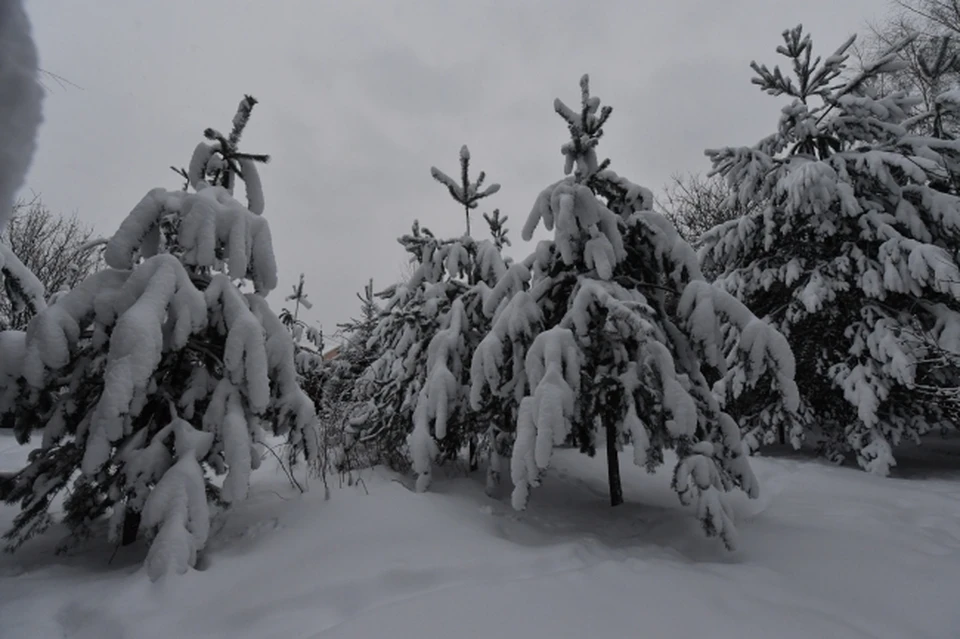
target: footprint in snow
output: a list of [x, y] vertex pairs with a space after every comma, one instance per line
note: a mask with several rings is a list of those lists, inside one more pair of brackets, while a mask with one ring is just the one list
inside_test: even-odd
[[271, 532], [280, 528], [280, 523], [278, 518], [271, 518], [256, 523], [246, 528], [239, 536], [244, 539], [253, 539], [265, 533]]

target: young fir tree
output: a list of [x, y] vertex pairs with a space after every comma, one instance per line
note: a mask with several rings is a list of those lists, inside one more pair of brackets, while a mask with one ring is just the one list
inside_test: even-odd
[[[500, 212], [487, 217], [495, 239], [477, 241], [468, 235], [443, 241], [415, 223], [412, 233], [399, 239], [418, 265], [409, 281], [392, 288], [381, 319], [371, 340], [382, 353], [367, 371], [366, 377], [376, 383], [371, 417], [378, 425], [367, 437], [378, 436], [388, 451], [402, 450], [408, 442], [409, 460], [418, 475], [418, 490], [425, 490], [431, 481], [433, 461], [455, 458], [469, 444], [474, 465], [479, 440], [489, 431], [489, 425], [468, 409], [470, 356], [483, 333], [487, 320], [482, 308], [491, 290], [508, 268], [499, 248], [507, 241]], [[434, 167], [431, 172], [465, 208], [469, 230], [469, 214], [480, 199], [498, 191], [499, 185], [493, 184], [482, 190], [484, 172], [472, 183], [469, 178], [469, 151], [465, 145], [460, 151], [461, 179], [460, 185]]]
[[349, 322], [338, 325], [342, 342], [338, 347], [334, 358], [329, 362], [330, 370], [326, 388], [330, 403], [344, 407], [357, 405], [362, 400], [362, 389], [357, 385], [363, 373], [377, 357], [378, 353], [370, 342], [381, 316], [381, 310], [378, 304], [372, 278], [364, 288], [363, 292], [356, 295], [361, 304], [359, 317], [351, 318]]
[[[581, 108], [575, 110], [556, 99], [554, 108], [567, 124], [572, 139], [562, 147], [566, 177], [546, 188], [537, 199], [522, 233], [528, 241], [540, 221], [555, 234], [523, 262], [513, 266], [487, 300], [486, 308], [492, 311], [492, 329], [479, 346], [472, 362], [473, 400], [486, 393], [514, 397], [519, 406], [511, 465], [514, 507], [525, 508], [530, 490], [541, 482], [555, 445], [568, 442], [593, 455], [598, 438], [606, 439], [611, 504], [622, 502], [617, 451], [622, 439], [632, 440], [634, 462], [651, 470], [664, 462], [664, 449], [676, 450], [673, 486], [684, 503], [695, 503], [706, 533], [720, 536], [729, 548], [734, 544], [733, 515], [722, 494], [737, 487], [756, 497], [758, 488], [741, 444], [739, 427], [712, 395], [709, 379], [733, 360], [745, 362], [744, 387], [769, 388], [780, 394], [788, 409], [796, 403], [792, 357], [783, 337], [760, 321], [731, 296], [709, 285], [702, 277], [693, 251], [664, 217], [651, 210], [652, 194], [607, 170], [608, 161], [598, 162], [596, 148], [611, 110], [589, 93], [588, 77], [581, 78]], [[739, 339], [724, 351], [723, 333], [736, 333]]]
[[[847, 81], [841, 81], [853, 38], [824, 60], [813, 56], [811, 39], [799, 27], [785, 32], [778, 52], [789, 60], [794, 75], [754, 63], [755, 83], [771, 95], [788, 97], [776, 131], [753, 146], [708, 151], [716, 172], [726, 177], [742, 203], [763, 202], [760, 208], [705, 235], [701, 257], [706, 266], [724, 271], [716, 282], [786, 334], [797, 359], [802, 406], [799, 420], [768, 407], [764, 394], [743, 395], [731, 404], [756, 446], [782, 426], [797, 447], [806, 435], [819, 433], [824, 453], [836, 459], [852, 451], [862, 468], [885, 475], [894, 463], [892, 448], [905, 439], [915, 439], [935, 427], [952, 425], [960, 414], [960, 366], [937, 353], [960, 354], [960, 271], [955, 253], [960, 231], [960, 201], [951, 187], [960, 159], [960, 145], [909, 131], [914, 120], [908, 117], [919, 99], [902, 93], [877, 95], [868, 79], [899, 67], [896, 48]], [[727, 391], [737, 389], [742, 372], [734, 365], [727, 374]]]
[[371, 460], [365, 447], [355, 448], [357, 433], [367, 427], [373, 407], [368, 400], [370, 390], [362, 375], [379, 355], [375, 344], [371, 340], [381, 315], [372, 279], [365, 285], [363, 294], [356, 293], [361, 305], [360, 316], [338, 326], [342, 340], [324, 366], [323, 398], [319, 408], [321, 420], [326, 426], [326, 441], [329, 448], [343, 453], [335, 465], [342, 471], [364, 467], [377, 461]]
[[[257, 444], [266, 429], [277, 435], [287, 434], [294, 447], [316, 456], [315, 417], [313, 405], [297, 385], [291, 336], [263, 298], [278, 282], [269, 226], [263, 217], [259, 178], [250, 157], [236, 152], [236, 144], [255, 101], [243, 99], [229, 139], [215, 134], [213, 144], [198, 147], [190, 171], [192, 192], [153, 189], [134, 208], [105, 247], [106, 269], [94, 274], [39, 312], [24, 333], [3, 333], [5, 368], [16, 362], [19, 374], [3, 376], [2, 400], [16, 404], [16, 435], [24, 444], [34, 429], [42, 430], [42, 444], [30, 454], [28, 465], [9, 480], [5, 499], [23, 508], [6, 537], [13, 548], [51, 524], [50, 504], [64, 490], [63, 521], [74, 538], [86, 537], [103, 517], [110, 537], [128, 543], [140, 533], [152, 539], [145, 566], [151, 579], [192, 567], [209, 534], [212, 507], [236, 503], [247, 495], [250, 474], [261, 460]], [[245, 182], [250, 208], [231, 196], [233, 180], [225, 177], [228, 165]], [[233, 281], [253, 284], [253, 292], [244, 294]], [[209, 472], [226, 475], [220, 487], [211, 481]]]
[[295, 362], [300, 386], [311, 399], [318, 410], [322, 404], [325, 375], [323, 358], [324, 342], [322, 330], [300, 319], [300, 308], [310, 310], [312, 306], [305, 289], [305, 276], [301, 273], [297, 284], [293, 286], [293, 292], [284, 299], [288, 302], [293, 302], [294, 310], [282, 309], [278, 317], [290, 333], [293, 341]]

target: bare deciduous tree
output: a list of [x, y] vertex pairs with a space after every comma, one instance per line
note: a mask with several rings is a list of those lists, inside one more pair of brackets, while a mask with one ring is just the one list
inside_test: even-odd
[[658, 204], [662, 212], [675, 226], [682, 237], [695, 246], [702, 235], [719, 224], [741, 217], [755, 209], [754, 205], [742, 205], [737, 198], [731, 198], [732, 191], [721, 177], [705, 177], [699, 174], [688, 175], [675, 175], [665, 187]]
[[[15, 204], [12, 219], [0, 238], [37, 277], [44, 286], [48, 295], [72, 288], [98, 267], [100, 251], [89, 245], [93, 235], [93, 230], [81, 222], [75, 215], [67, 216], [52, 213], [39, 198], [29, 201], [22, 201]], [[0, 300], [0, 327], [7, 329], [23, 329], [29, 321], [31, 314], [29, 310], [16, 308], [5, 295]]]
[[866, 64], [910, 36], [917, 36], [897, 54], [905, 64], [904, 69], [875, 77], [871, 83], [881, 94], [902, 91], [921, 97], [917, 112], [931, 116], [920, 119], [915, 123], [924, 133], [953, 138], [960, 134], [960, 117], [955, 109], [943, 109], [937, 99], [943, 92], [960, 86], [960, 0], [892, 0], [892, 10], [881, 22], [869, 25], [869, 31], [856, 50], [861, 62]]

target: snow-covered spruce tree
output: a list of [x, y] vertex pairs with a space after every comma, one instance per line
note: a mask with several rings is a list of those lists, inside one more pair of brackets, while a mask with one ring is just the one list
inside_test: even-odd
[[370, 365], [379, 355], [371, 341], [381, 316], [381, 312], [374, 289], [372, 278], [364, 287], [363, 293], [357, 293], [356, 297], [360, 302], [360, 314], [349, 321], [338, 325], [339, 335], [342, 340], [329, 363], [328, 379], [325, 386], [325, 393], [330, 405], [336, 404], [344, 408], [360, 402], [363, 393], [357, 382]]
[[[417, 488], [424, 491], [431, 481], [433, 463], [457, 457], [465, 446], [471, 446], [471, 467], [475, 464], [479, 444], [487, 441], [491, 425], [481, 419], [481, 414], [469, 411], [469, 361], [488, 321], [482, 309], [486, 299], [508, 268], [499, 248], [506, 242], [505, 219], [497, 213], [487, 217], [494, 240], [476, 240], [468, 235], [442, 241], [415, 223], [412, 233], [399, 239], [418, 265], [409, 281], [391, 288], [381, 319], [371, 340], [382, 353], [364, 375], [374, 389], [370, 420], [378, 425], [364, 437], [380, 437], [386, 451], [409, 450], [408, 458], [418, 475]], [[481, 172], [474, 183], [468, 177], [470, 154], [465, 145], [460, 152], [461, 178], [460, 184], [433, 167], [431, 175], [447, 187], [454, 199], [465, 208], [467, 220], [480, 199], [498, 191], [499, 184], [482, 188], [485, 175]]]
[[[960, 200], [952, 189], [960, 159], [960, 144], [909, 132], [908, 114], [918, 100], [905, 94], [875, 95], [866, 80], [899, 66], [895, 48], [848, 81], [841, 81], [852, 38], [826, 59], [813, 56], [811, 39], [799, 27], [785, 32], [778, 52], [789, 60], [795, 76], [754, 63], [755, 83], [771, 95], [788, 97], [776, 131], [753, 146], [708, 151], [716, 172], [726, 177], [742, 203], [763, 202], [762, 207], [738, 220], [719, 226], [705, 236], [701, 255], [704, 265], [725, 271], [716, 282], [782, 331], [796, 355], [801, 400], [799, 421], [770, 408], [762, 394], [745, 394], [730, 404], [756, 446], [783, 426], [797, 447], [808, 434], [820, 435], [823, 452], [834, 459], [853, 452], [862, 468], [885, 475], [895, 462], [892, 448], [905, 439], [916, 439], [933, 428], [955, 424], [960, 414], [960, 367], [933, 352], [960, 353], [960, 273], [956, 253], [960, 231]], [[738, 389], [743, 372], [735, 365], [727, 371], [727, 390]]]
[[[198, 146], [190, 171], [192, 192], [153, 189], [134, 208], [105, 247], [106, 269], [94, 274], [37, 314], [24, 333], [5, 332], [3, 398], [17, 405], [16, 435], [24, 443], [33, 430], [42, 430], [42, 444], [29, 455], [29, 464], [9, 481], [6, 500], [23, 508], [6, 537], [12, 548], [51, 525], [50, 505], [57, 492], [66, 491], [63, 520], [74, 539], [90, 535], [94, 524], [106, 516], [109, 537], [129, 543], [140, 531], [153, 539], [145, 562], [151, 580], [171, 571], [185, 572], [203, 547], [210, 527], [211, 505], [231, 504], [246, 497], [250, 474], [261, 458], [256, 445], [266, 429], [277, 435], [286, 433], [294, 446], [316, 455], [315, 414], [311, 400], [298, 388], [291, 336], [263, 298], [278, 283], [269, 225], [261, 215], [263, 198], [251, 159], [235, 149], [254, 101], [244, 98], [229, 138], [213, 134], [214, 142]], [[228, 170], [244, 180], [250, 205], [246, 207], [231, 196]], [[244, 294], [233, 281], [253, 284], [253, 292]], [[227, 475], [215, 484], [207, 473]], [[17, 363], [19, 375], [10, 374], [11, 361]]]
[[318, 410], [323, 399], [323, 388], [325, 380], [325, 374], [323, 358], [324, 342], [322, 330], [312, 325], [300, 318], [300, 308], [311, 309], [313, 305], [308, 298], [305, 287], [305, 276], [301, 273], [297, 284], [293, 286], [292, 293], [284, 299], [288, 302], [293, 302], [294, 311], [284, 308], [279, 312], [279, 318], [290, 333], [293, 340], [295, 362], [299, 384], [314, 403]]
[[323, 426], [325, 447], [336, 453], [333, 463], [336, 469], [342, 473], [375, 465], [378, 461], [375, 453], [372, 459], [367, 446], [355, 446], [355, 431], [367, 425], [372, 407], [368, 399], [370, 390], [363, 377], [370, 364], [378, 358], [379, 352], [371, 339], [381, 316], [372, 278], [357, 296], [361, 303], [360, 316], [338, 325], [340, 341], [324, 363], [324, 377], [321, 400], [318, 406], [320, 419]]
[[[632, 440], [635, 463], [651, 470], [664, 462], [664, 449], [675, 449], [678, 457], [672, 485], [684, 503], [694, 503], [707, 535], [719, 535], [729, 548], [735, 544], [733, 517], [722, 496], [737, 487], [756, 497], [757, 484], [742, 446], [738, 424], [720, 408], [709, 382], [731, 362], [743, 361], [748, 371], [742, 386], [770, 388], [780, 394], [788, 410], [796, 404], [792, 356], [783, 337], [751, 314], [738, 300], [704, 281], [692, 249], [663, 216], [651, 210], [652, 194], [613, 173], [597, 160], [596, 148], [611, 110], [589, 93], [588, 78], [583, 76], [581, 109], [573, 110], [558, 99], [554, 109], [567, 123], [572, 139], [562, 146], [567, 177], [547, 187], [538, 197], [522, 233], [528, 241], [540, 221], [555, 234], [523, 262], [513, 266], [486, 302], [493, 310], [492, 329], [479, 345], [472, 363], [473, 398], [485, 392], [513, 396], [520, 405], [511, 464], [514, 506], [521, 510], [548, 467], [554, 446], [568, 441], [593, 455], [599, 432], [605, 435], [612, 505], [622, 502], [617, 451], [622, 439]], [[740, 340], [725, 352], [721, 337], [725, 331], [737, 331]]]

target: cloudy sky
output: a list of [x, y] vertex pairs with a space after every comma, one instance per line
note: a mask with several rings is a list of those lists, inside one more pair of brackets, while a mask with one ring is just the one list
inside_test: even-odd
[[242, 145], [247, 151], [270, 153], [274, 159], [261, 173], [281, 274], [281, 288], [269, 297], [276, 311], [300, 272], [304, 272], [314, 308], [311, 318], [329, 331], [356, 311], [354, 294], [371, 276], [379, 286], [391, 283], [404, 268], [405, 256], [396, 239], [417, 219], [443, 237], [463, 232], [463, 213], [429, 174], [431, 164], [455, 174], [459, 147], [468, 143], [476, 165], [503, 189], [485, 202], [510, 216], [516, 257], [533, 249], [519, 239], [519, 230], [539, 190], [563, 175], [559, 148], [567, 133], [551, 106], [555, 96], [576, 103], [580, 74], [589, 72], [593, 91], [614, 108], [602, 149], [616, 171], [656, 190], [675, 173], [708, 171], [703, 148], [752, 143], [773, 130], [781, 103], [750, 86], [750, 60], [773, 62], [781, 31], [802, 22], [825, 54], [886, 11], [886, 0], [503, 0], [95, 0], [28, 0], [43, 68], [70, 81], [61, 85], [49, 79], [39, 149], [27, 183], [53, 210], [77, 214], [108, 236], [148, 189], [159, 185], [179, 189], [180, 181], [167, 167], [186, 164], [205, 127], [226, 129], [244, 92], [260, 100]]

